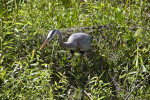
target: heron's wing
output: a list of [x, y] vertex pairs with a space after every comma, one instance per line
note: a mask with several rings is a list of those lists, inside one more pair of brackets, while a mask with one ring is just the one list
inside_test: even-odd
[[74, 47], [74, 48], [79, 49], [83, 51], [85, 51], [89, 49], [92, 39], [92, 37], [91, 36], [84, 33], [75, 33], [71, 35], [68, 40], [68, 43], [72, 44]]
[[84, 50], [82, 51], [87, 51], [90, 47], [91, 41], [91, 37], [87, 36], [89, 37], [84, 37], [77, 42], [79, 43], [77, 43], [80, 49]]

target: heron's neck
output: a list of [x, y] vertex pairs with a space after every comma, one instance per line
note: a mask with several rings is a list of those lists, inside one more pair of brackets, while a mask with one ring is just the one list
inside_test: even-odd
[[65, 47], [69, 48], [70, 47], [70, 43], [66, 42], [63, 41], [62, 33], [60, 31], [58, 35], [59, 36], [59, 40], [60, 44], [64, 46]]
[[63, 40], [62, 34], [60, 33], [58, 34], [59, 38], [59, 41], [61, 45], [65, 45], [64, 41]]

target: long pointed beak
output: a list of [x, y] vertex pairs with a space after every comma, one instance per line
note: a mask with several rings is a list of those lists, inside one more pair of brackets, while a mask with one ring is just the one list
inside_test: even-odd
[[47, 44], [48, 40], [47, 38], [40, 48], [40, 50]]

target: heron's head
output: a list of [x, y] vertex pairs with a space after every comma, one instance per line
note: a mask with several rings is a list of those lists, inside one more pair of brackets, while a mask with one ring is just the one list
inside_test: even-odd
[[50, 31], [45, 41], [40, 48], [40, 51], [48, 42], [48, 41], [55, 37], [60, 31], [56, 30], [51, 30], [53, 31]]

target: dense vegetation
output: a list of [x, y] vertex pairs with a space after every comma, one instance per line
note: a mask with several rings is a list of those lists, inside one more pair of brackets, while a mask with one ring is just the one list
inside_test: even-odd
[[[41, 46], [50, 30], [58, 29], [63, 32], [64, 42], [73, 32], [86, 32], [94, 37], [90, 50], [84, 55], [84, 84], [85, 94], [83, 98], [97, 100], [104, 99], [109, 100], [116, 99], [126, 99], [135, 100], [150, 99], [150, 32], [150, 4], [149, 0], [1, 0], [0, 3], [0, 98], [4, 100], [7, 99], [58, 99], [80, 99], [81, 95], [81, 70], [80, 55], [76, 52], [74, 60], [75, 62], [73, 76], [70, 83], [69, 82], [70, 70], [71, 62], [70, 51], [60, 46], [57, 38], [49, 42], [43, 50], [39, 51], [40, 46]], [[71, 84], [70, 88], [66, 95], [66, 89], [69, 84]]]

